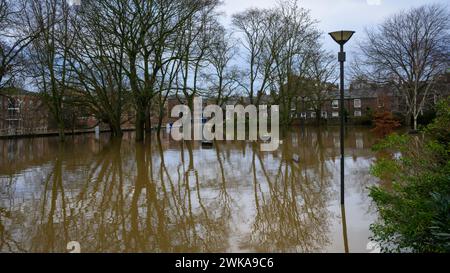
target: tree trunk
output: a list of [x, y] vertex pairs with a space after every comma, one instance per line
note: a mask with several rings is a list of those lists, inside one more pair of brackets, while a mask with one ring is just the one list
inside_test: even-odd
[[121, 121], [117, 122], [118, 123], [114, 126], [115, 134], [118, 137], [122, 137], [123, 135], [123, 131], [122, 131], [120, 122]]
[[405, 122], [405, 126], [410, 127], [408, 128], [412, 128], [413, 125], [411, 121], [412, 121], [413, 115], [408, 113], [407, 115], [406, 113]]
[[160, 108], [158, 120], [157, 130], [158, 136], [161, 130], [163, 118], [164, 112], [164, 110]]
[[417, 131], [417, 117], [418, 116], [414, 115], [413, 128], [414, 131]]
[[111, 137], [116, 137], [121, 138], [123, 135], [123, 130], [122, 132], [120, 121], [118, 123], [117, 121], [115, 122], [110, 123]]
[[316, 115], [316, 122], [318, 126], [321, 126], [321, 111], [317, 111], [317, 110], [315, 111]]
[[146, 133], [150, 133], [152, 129], [152, 126], [150, 116], [149, 114], [144, 115], [146, 116], [145, 119], [145, 131]]
[[58, 124], [58, 128], [59, 138], [60, 142], [64, 142], [65, 140], [64, 124], [62, 121], [59, 121]]
[[141, 142], [144, 141], [145, 127], [145, 114], [143, 110], [139, 109], [138, 108], [138, 112], [136, 114], [136, 140], [137, 142]]

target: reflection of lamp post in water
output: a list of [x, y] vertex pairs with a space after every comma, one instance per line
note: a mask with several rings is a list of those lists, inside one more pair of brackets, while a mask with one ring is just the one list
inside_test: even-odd
[[348, 239], [347, 234], [346, 216], [345, 211], [345, 205], [342, 204], [341, 207], [342, 224], [343, 230], [343, 237], [344, 243], [345, 253], [349, 253]]

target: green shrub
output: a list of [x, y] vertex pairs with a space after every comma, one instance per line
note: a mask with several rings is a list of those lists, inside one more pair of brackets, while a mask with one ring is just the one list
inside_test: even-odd
[[437, 116], [433, 123], [426, 127], [419, 136], [393, 134], [375, 146], [375, 150], [389, 152], [386, 156], [376, 162], [370, 171], [386, 183], [370, 188], [370, 195], [376, 205], [379, 215], [378, 221], [370, 226], [373, 233], [372, 239], [380, 243], [383, 251], [388, 252], [450, 252], [450, 99], [440, 103], [437, 110]]

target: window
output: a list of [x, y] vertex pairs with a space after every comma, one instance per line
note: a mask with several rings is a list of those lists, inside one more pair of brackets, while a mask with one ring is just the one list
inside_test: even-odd
[[361, 117], [362, 116], [361, 111], [355, 111], [354, 114], [355, 117]]
[[321, 117], [326, 119], [327, 117], [327, 112], [323, 111], [322, 110]]
[[306, 114], [307, 113], [303, 112], [299, 115], [301, 115], [301, 118], [306, 118]]
[[361, 108], [361, 100], [359, 99], [354, 99], [354, 108]]
[[335, 109], [339, 108], [339, 101], [337, 100], [333, 100], [332, 103], [332, 108]]
[[17, 109], [18, 107], [17, 103], [15, 102], [17, 101], [11, 98], [9, 99], [8, 100], [8, 109]]
[[311, 118], [315, 118], [316, 117], [316, 113], [315, 112], [311, 112], [310, 114]]
[[332, 112], [332, 117], [335, 118], [339, 117], [339, 112]]

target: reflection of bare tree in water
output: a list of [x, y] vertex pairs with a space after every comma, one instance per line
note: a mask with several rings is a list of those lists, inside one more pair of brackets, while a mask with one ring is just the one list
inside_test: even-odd
[[[165, 179], [161, 176], [161, 181], [169, 181], [170, 185], [170, 194], [175, 214], [171, 214], [171, 220], [175, 223], [174, 231], [178, 244], [174, 246], [173, 251], [224, 251], [223, 240], [227, 231], [226, 220], [228, 219], [222, 214], [217, 212], [218, 208], [211, 202], [205, 203], [202, 197], [202, 192], [204, 192], [204, 181], [200, 181], [199, 174], [195, 167], [195, 161], [193, 149], [193, 142], [188, 141], [180, 143], [181, 161], [177, 168], [176, 176], [176, 183], [173, 182], [175, 179], [171, 178], [168, 172], [165, 173], [169, 179]], [[165, 167], [163, 153], [161, 148], [160, 152], [161, 160], [161, 167]], [[188, 154], [188, 160], [185, 156], [185, 150]]]
[[12, 216], [10, 211], [6, 208], [0, 207], [0, 252], [10, 252], [19, 251], [24, 252], [24, 250], [21, 246], [20, 242], [14, 238], [13, 237], [11, 233], [6, 228], [4, 224], [4, 222], [12, 220]]
[[[83, 165], [78, 165], [62, 147], [49, 166], [40, 191], [36, 192], [36, 198], [28, 199], [22, 203], [28, 207], [26, 215], [21, 213], [19, 208], [10, 207], [13, 213], [8, 210], [0, 210], [0, 235], [2, 239], [2, 251], [64, 252], [68, 241], [79, 241], [83, 252], [140, 252], [225, 251], [227, 246], [223, 244], [226, 237], [228, 219], [230, 215], [216, 201], [221, 199], [208, 199], [206, 203], [202, 195], [209, 190], [195, 169], [194, 153], [190, 143], [181, 149], [189, 156], [181, 160], [175, 168], [167, 167], [163, 148], [159, 140], [151, 145], [120, 141], [114, 141], [105, 146], [96, 156]], [[7, 230], [1, 222], [9, 216], [15, 224], [14, 230]], [[221, 195], [226, 195], [225, 179], [223, 175]], [[13, 239], [21, 243], [8, 247], [14, 243]]]
[[[242, 142], [215, 142], [213, 149], [200, 149], [197, 142], [170, 143], [166, 140], [154, 136], [151, 143], [137, 144], [131, 139], [122, 141], [96, 142], [77, 140], [83, 146], [72, 145], [56, 146], [52, 155], [17, 164], [15, 175], [1, 177], [0, 192], [0, 252], [56, 251], [65, 252], [68, 241], [79, 241], [83, 252], [223, 252], [231, 250], [270, 251], [319, 251], [327, 247], [329, 226], [336, 218], [329, 209], [333, 192], [333, 156], [336, 149], [332, 132], [306, 128], [286, 136], [280, 150], [272, 153], [260, 153], [259, 145]], [[371, 156], [369, 150], [351, 146], [357, 141], [349, 135], [348, 151], [353, 153], [359, 159]]]
[[[67, 219], [67, 214], [64, 206], [66, 201], [62, 183], [62, 166], [64, 146], [60, 144], [55, 158], [51, 164], [50, 170], [46, 175], [43, 184], [44, 189], [42, 197], [36, 201], [33, 198], [31, 204], [17, 204], [22, 199], [27, 198], [15, 192], [10, 192], [10, 206], [0, 212], [0, 216], [6, 216], [12, 224], [9, 225], [9, 230], [6, 231], [6, 235], [2, 234], [2, 242], [5, 237], [14, 242], [14, 249], [9, 249], [8, 251], [20, 251], [24, 252], [29, 251], [35, 252], [42, 251], [50, 252], [55, 250], [61, 244], [57, 237], [63, 237], [67, 234], [63, 224]], [[32, 211], [34, 213], [25, 215], [25, 212]], [[3, 242], [0, 251], [6, 251], [3, 247]], [[11, 243], [6, 243], [6, 246], [11, 247]], [[32, 242], [24, 245], [24, 241]], [[44, 202], [40, 202], [41, 198]], [[59, 220], [54, 219], [59, 218]]]
[[1, 195], [10, 197], [8, 199], [3, 201], [8, 203], [4, 208], [2, 204], [0, 204], [0, 252], [11, 252], [19, 250], [20, 251], [24, 251], [21, 248], [20, 243], [14, 239], [11, 233], [5, 225], [8, 222], [12, 221], [12, 214], [8, 205], [14, 203], [14, 201], [12, 197], [14, 194], [13, 190], [17, 180], [14, 176], [10, 175], [0, 180], [1, 185], [0, 192]]
[[[278, 163], [275, 173], [271, 173], [267, 170], [257, 147], [253, 146], [253, 156], [252, 160], [255, 196], [256, 214], [250, 243], [256, 251], [295, 251], [308, 252], [317, 251], [328, 244], [327, 234], [329, 223], [329, 213], [327, 209], [327, 204], [329, 196], [329, 182], [326, 177], [327, 171], [325, 167], [318, 164], [310, 167], [302, 165], [293, 160], [293, 151], [297, 151], [292, 145], [290, 138], [286, 138], [282, 146], [281, 159]], [[257, 179], [257, 169], [263, 173], [263, 179]]]
[[[148, 249], [157, 249], [163, 251], [168, 251], [168, 239], [169, 237], [165, 228], [166, 218], [165, 211], [166, 201], [159, 198], [156, 182], [153, 178], [153, 167], [151, 153], [151, 145], [137, 144], [135, 149], [136, 157], [137, 172], [131, 202], [130, 213], [131, 219], [131, 228], [129, 236], [125, 242], [127, 249], [140, 252], [144, 252]], [[142, 194], [143, 197], [141, 202]]]
[[[21, 190], [17, 192], [12, 191], [7, 194], [9, 201], [9, 206], [0, 212], [0, 227], [1, 225], [1, 218], [5, 216], [8, 218], [8, 229], [1, 237], [9, 240], [14, 243], [14, 248], [8, 250], [9, 251], [34, 252], [47, 252], [60, 251], [65, 249], [65, 241], [69, 236], [69, 228], [71, 224], [71, 219], [68, 201], [63, 183], [63, 176], [68, 167], [62, 165], [67, 158], [67, 154], [74, 152], [67, 149], [67, 145], [61, 144], [56, 146], [54, 155], [52, 161], [34, 170], [32, 174], [24, 173], [21, 178], [23, 183], [29, 182], [33, 185], [32, 189], [37, 191], [29, 192]], [[0, 246], [0, 251], [6, 251], [8, 249], [4, 249], [3, 240]], [[9, 248], [13, 245], [7, 242], [5, 246]], [[12, 188], [17, 188], [17, 185], [8, 185]], [[31, 181], [27, 180], [31, 177]], [[4, 197], [1, 201], [5, 201]]]
[[[69, 154], [65, 151], [64, 147], [60, 147], [56, 157], [53, 162], [50, 171], [45, 180], [41, 195], [36, 201], [37, 205], [34, 211], [34, 216], [26, 226], [30, 228], [25, 233], [30, 235], [30, 240], [27, 249], [32, 252], [58, 252], [65, 251], [67, 242], [74, 240], [78, 240], [84, 242], [96, 232], [102, 233], [102, 226], [93, 222], [91, 217], [92, 213], [89, 209], [91, 206], [96, 207], [97, 211], [102, 211], [101, 204], [98, 204], [96, 199], [91, 199], [87, 198], [90, 187], [100, 190], [102, 182], [98, 179], [94, 179], [90, 182], [80, 186], [80, 191], [72, 191], [70, 183], [65, 183], [65, 181], [70, 179], [73, 174], [69, 169], [70, 161]], [[90, 179], [97, 173], [97, 177], [102, 177], [107, 180], [109, 175], [115, 176], [116, 172], [115, 168], [108, 169], [104, 161], [109, 160], [103, 155], [109, 155], [108, 151], [113, 150], [108, 145], [93, 163], [93, 171], [87, 174]], [[103, 214], [95, 214], [100, 220]], [[84, 227], [89, 227], [87, 231]], [[88, 249], [87, 245], [83, 245]]]
[[231, 204], [233, 201], [227, 190], [227, 185], [225, 172], [224, 165], [222, 157], [223, 156], [221, 152], [221, 143], [215, 141], [215, 148], [217, 161], [219, 165], [220, 171], [220, 177], [221, 181], [219, 183], [219, 197], [218, 199], [220, 203], [219, 207], [222, 208], [222, 214], [224, 218], [230, 218], [231, 216]]
[[[54, 162], [54, 169], [53, 173], [46, 182], [44, 192], [45, 193], [42, 205], [42, 215], [44, 215], [46, 211], [48, 211], [46, 216], [47, 220], [42, 219], [42, 225], [40, 225], [37, 233], [40, 234], [35, 239], [46, 238], [42, 244], [32, 244], [38, 248], [36, 249], [32, 249], [32, 251], [42, 252], [48, 252], [53, 251], [58, 248], [55, 244], [63, 242], [65, 240], [56, 240], [57, 232], [55, 220], [58, 205], [57, 201], [59, 200], [61, 204], [62, 220], [63, 232], [65, 239], [67, 239], [67, 230], [65, 225], [67, 213], [66, 212], [64, 189], [62, 182], [62, 158], [58, 156]], [[50, 206], [46, 209], [47, 193], [50, 193], [49, 200], [50, 198]], [[58, 155], [63, 153], [59, 152]]]

